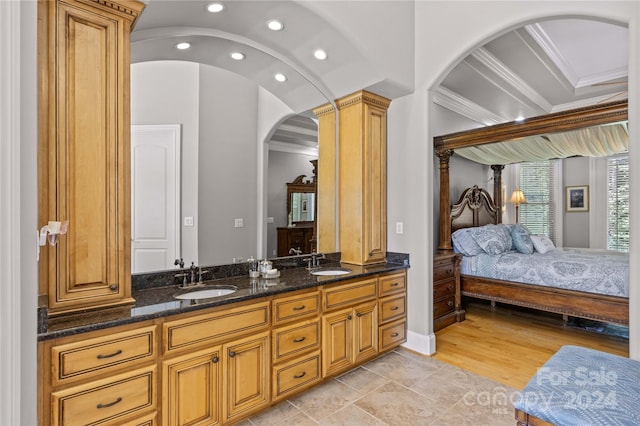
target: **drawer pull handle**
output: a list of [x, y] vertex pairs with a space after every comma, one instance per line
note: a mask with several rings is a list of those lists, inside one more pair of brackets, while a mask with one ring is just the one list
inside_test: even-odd
[[362, 313], [358, 312], [356, 314], [357, 317], [361, 317], [362, 315]]
[[302, 338], [293, 339], [293, 342], [298, 343], [302, 342], [307, 339], [305, 338], [307, 337], [300, 337]]
[[110, 290], [113, 291], [117, 291], [118, 289], [118, 288], [117, 284], [111, 284], [109, 287]]
[[453, 290], [454, 288], [454, 286], [452, 285], [448, 285], [447, 288], [449, 290]]
[[448, 268], [450, 269], [447, 269], [447, 273], [449, 274], [453, 273], [453, 269], [452, 268]]
[[102, 355], [102, 354], [97, 355], [97, 359], [105, 359], [113, 357], [118, 355], [122, 353], [123, 351], [120, 349], [115, 352], [111, 354], [106, 355]]
[[219, 358], [218, 356], [214, 356], [212, 359], [213, 364], [214, 363], [218, 363], [219, 362]]
[[306, 372], [303, 372], [299, 374], [292, 376], [296, 379], [298, 379], [304, 377], [306, 374]]
[[122, 397], [118, 397], [116, 400], [110, 403], [104, 404], [101, 403], [97, 404], [97, 408], [99, 409], [106, 408], [113, 406], [118, 403], [122, 401]]
[[306, 308], [305, 307], [307, 306], [303, 305], [299, 307], [293, 307], [293, 310], [296, 311], [302, 310]]
[[393, 334], [392, 332], [391, 337], [398, 337], [399, 334], [396, 332], [394, 333]]
[[229, 357], [233, 358], [234, 356], [235, 358], [236, 353], [232, 351], [233, 352], [229, 352]]
[[352, 320], [352, 316], [350, 315], [348, 315], [347, 318], [348, 320]]
[[450, 301], [446, 304], [450, 307], [452, 307], [454, 305], [453, 301]]
[[397, 310], [400, 308], [397, 306], [392, 307], [390, 310], [393, 311]]
[[400, 284], [397, 282], [395, 282], [389, 285], [392, 287], [396, 287]]

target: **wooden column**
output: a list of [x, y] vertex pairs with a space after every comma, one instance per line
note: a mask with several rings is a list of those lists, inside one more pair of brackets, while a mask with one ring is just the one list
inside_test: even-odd
[[490, 165], [494, 173], [493, 176], [494, 185], [493, 194], [494, 203], [499, 212], [498, 217], [498, 222], [501, 223], [502, 221], [502, 207], [503, 203], [502, 194], [502, 170], [504, 169], [504, 165]]
[[450, 193], [449, 170], [449, 162], [450, 158], [453, 154], [453, 150], [448, 150], [441, 152], [436, 152], [440, 160], [440, 206], [440, 239], [438, 249], [443, 250], [450, 250], [453, 248], [451, 242], [451, 229], [450, 206]]

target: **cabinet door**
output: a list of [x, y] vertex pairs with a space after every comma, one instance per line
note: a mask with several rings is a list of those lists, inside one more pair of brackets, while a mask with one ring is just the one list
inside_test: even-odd
[[170, 359], [163, 363], [163, 424], [171, 426], [178, 425], [214, 425], [220, 423], [221, 383], [221, 347]]
[[323, 318], [322, 330], [323, 336], [322, 342], [323, 346], [322, 361], [323, 367], [323, 378], [348, 368], [352, 364], [353, 354], [353, 310], [350, 308], [325, 315]]
[[225, 400], [224, 415], [225, 421], [233, 421], [237, 418], [243, 417], [267, 406], [270, 400], [269, 396], [270, 388], [270, 375], [269, 332], [265, 332], [255, 336], [239, 340], [223, 346], [223, 351], [225, 364], [223, 381]]
[[353, 344], [355, 345], [354, 352], [354, 362], [358, 363], [374, 356], [378, 353], [378, 317], [377, 300], [369, 303], [360, 305], [354, 308], [353, 322], [354, 332]]
[[129, 215], [130, 209], [129, 190], [129, 136], [128, 113], [129, 34], [131, 23], [138, 12], [123, 13], [138, 2], [132, 2], [122, 5], [115, 1], [90, 5], [83, 1], [68, 0], [45, 2], [39, 7], [47, 7], [49, 16], [47, 85], [48, 89], [48, 125], [42, 127], [44, 133], [41, 154], [49, 160], [45, 170], [40, 170], [41, 202], [40, 221], [69, 221], [69, 232], [60, 238], [58, 245], [44, 250], [49, 262], [41, 268], [43, 287], [47, 288], [50, 312], [72, 311], [85, 307], [110, 305], [130, 302]]

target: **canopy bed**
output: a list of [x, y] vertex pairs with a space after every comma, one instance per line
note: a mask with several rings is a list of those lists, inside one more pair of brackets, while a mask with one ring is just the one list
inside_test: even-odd
[[[501, 224], [502, 198], [502, 171], [505, 165], [512, 162], [535, 161], [540, 159], [530, 157], [531, 152], [540, 153], [540, 148], [531, 149], [530, 145], [541, 141], [555, 148], [552, 138], [560, 132], [580, 132], [585, 128], [597, 128], [606, 132], [616, 129], [605, 129], [606, 125], [627, 121], [627, 102], [623, 101], [605, 104], [531, 118], [521, 122], [514, 122], [436, 137], [434, 141], [435, 152], [440, 161], [440, 213], [438, 250], [453, 251], [452, 233], [465, 228], [493, 227]], [[552, 286], [526, 282], [518, 282], [514, 279], [494, 278], [475, 276], [465, 264], [463, 258], [460, 279], [460, 291], [462, 296], [477, 298], [536, 309], [561, 314], [565, 317], [573, 316], [628, 325], [628, 297], [599, 289], [569, 288], [558, 283]], [[473, 158], [474, 150], [498, 142], [501, 146], [498, 151], [505, 147], [511, 151], [517, 144], [522, 148], [515, 151], [526, 152], [516, 161], [497, 161], [490, 165], [494, 172], [493, 197], [485, 190], [473, 185], [464, 191], [455, 205], [450, 205], [449, 170], [449, 160], [452, 155], [467, 150], [464, 157]], [[588, 145], [589, 137], [585, 137], [576, 145], [581, 145], [573, 155], [611, 155], [607, 147]], [[572, 155], [553, 152], [548, 158], [562, 158]], [[584, 253], [569, 253], [575, 257], [588, 255]], [[496, 269], [500, 265], [493, 264], [486, 269]], [[510, 159], [516, 158], [513, 152], [508, 153]], [[604, 153], [592, 152], [604, 148]], [[510, 262], [519, 262], [514, 258], [509, 258]], [[455, 309], [464, 312], [461, 305]], [[478, 155], [487, 156], [486, 152]]]

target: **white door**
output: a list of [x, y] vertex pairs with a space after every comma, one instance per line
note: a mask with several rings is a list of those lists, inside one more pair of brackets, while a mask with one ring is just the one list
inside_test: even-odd
[[181, 129], [180, 125], [133, 125], [131, 129], [131, 260], [132, 273], [136, 273], [163, 270], [174, 268], [174, 260], [180, 256], [180, 159]]

